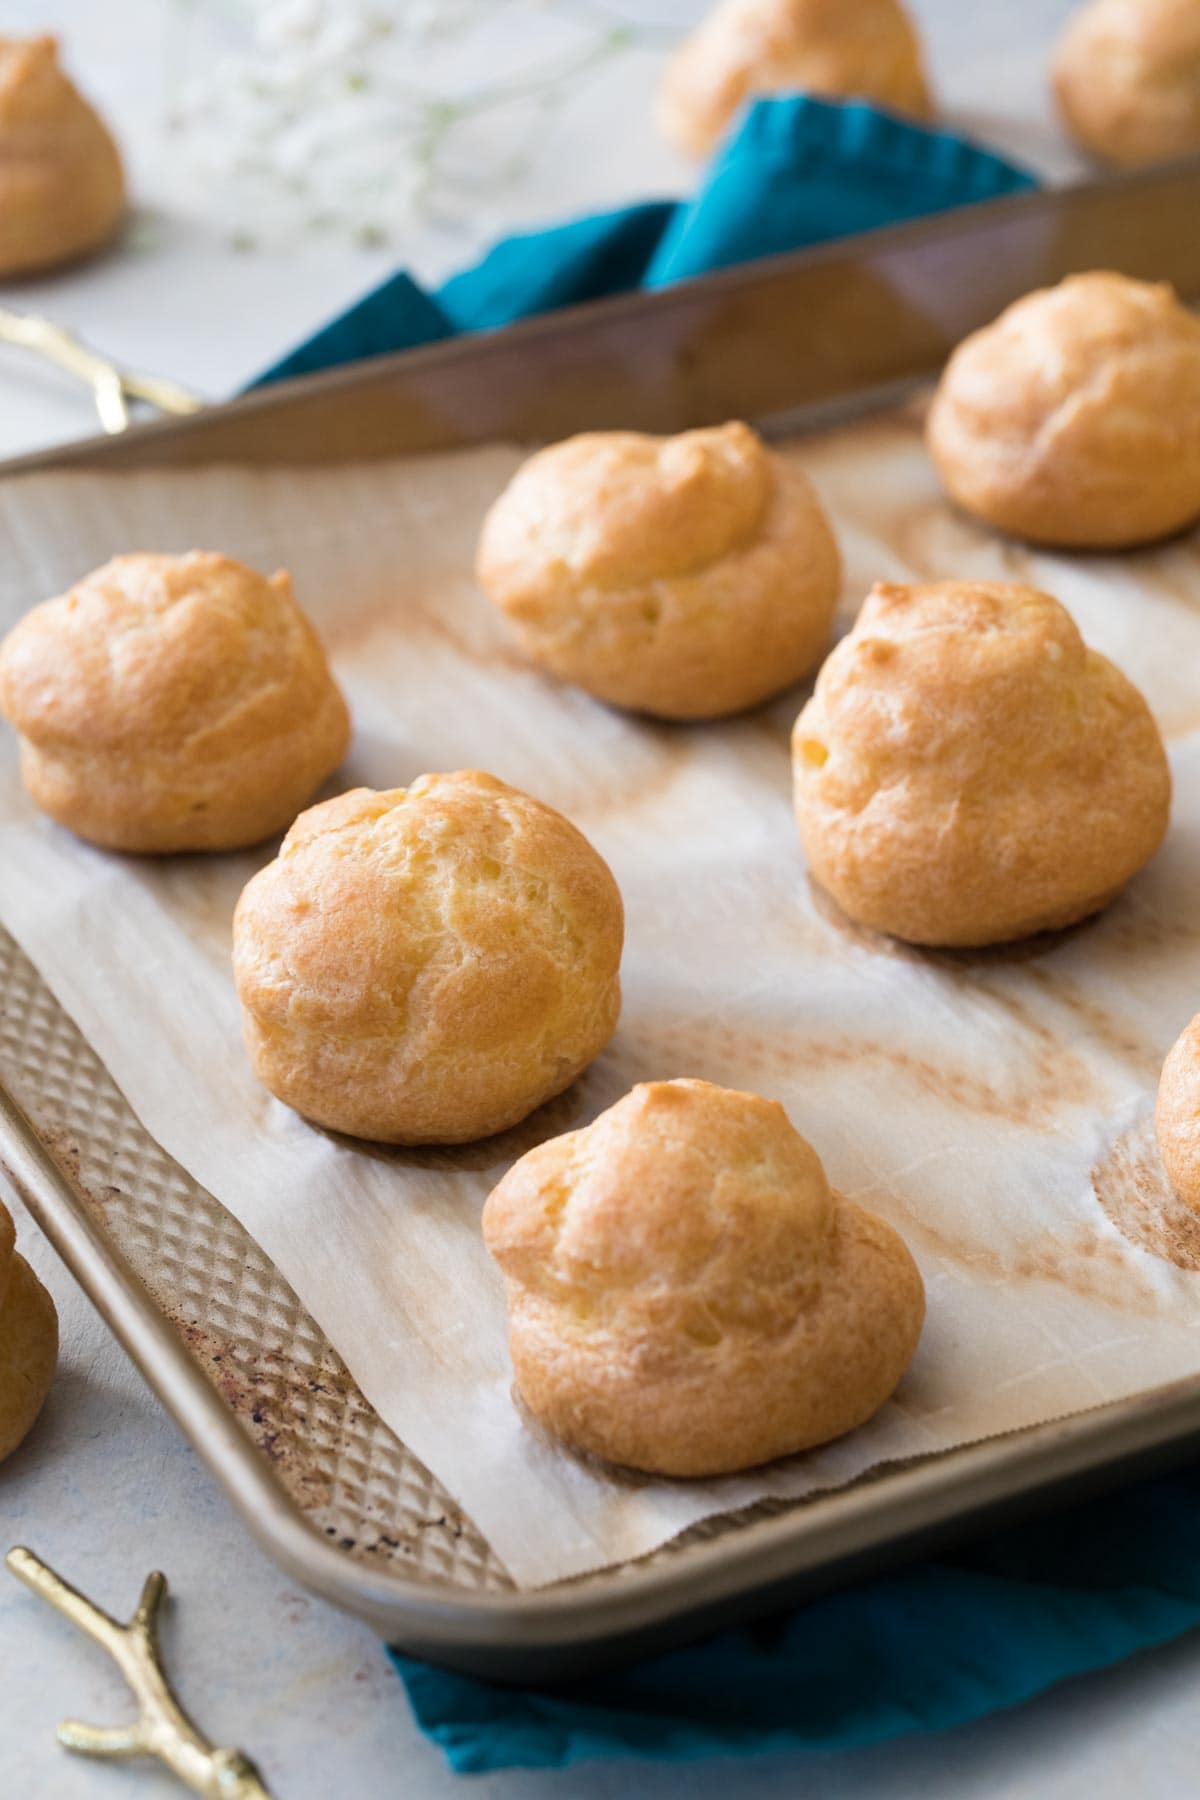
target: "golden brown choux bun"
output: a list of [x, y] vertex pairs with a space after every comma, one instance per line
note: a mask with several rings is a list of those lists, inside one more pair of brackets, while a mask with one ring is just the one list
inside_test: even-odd
[[13, 1220], [5, 1207], [0, 1203], [0, 1462], [21, 1443], [36, 1419], [52, 1382], [57, 1360], [58, 1342], [57, 1314], [50, 1295], [23, 1257], [16, 1253]]
[[876, 585], [853, 630], [830, 655], [794, 728], [795, 813], [813, 876], [857, 923], [917, 944], [980, 947], [1070, 925], [1103, 908], [1154, 853], [1167, 829], [1171, 779], [1159, 731], [1142, 695], [1105, 657], [1086, 647], [1072, 618], [1056, 600], [1025, 586], [949, 581], [908, 586]]
[[831, 1192], [819, 1159], [776, 1102], [693, 1079], [640, 1084], [587, 1128], [550, 1140], [522, 1157], [489, 1196], [483, 1215], [484, 1241], [507, 1278], [511, 1348], [518, 1390], [534, 1417], [568, 1445], [611, 1461], [660, 1475], [699, 1477], [730, 1473], [827, 1442], [864, 1422], [892, 1393], [914, 1355], [924, 1317], [923, 1282], [905, 1244], [888, 1224]]
[[1200, 1018], [1199, 1014], [1187, 1026], [1169, 1052], [1161, 1073], [1156, 1106], [1156, 1131], [1161, 1157], [1176, 1195], [1188, 1206], [1200, 1214]]
[[19, 733], [23, 781], [37, 806], [77, 834], [110, 849], [147, 853], [223, 850], [253, 844], [284, 828], [343, 758], [349, 738], [349, 717], [316, 634], [295, 601], [287, 573], [266, 578], [228, 557], [195, 551], [183, 556], [127, 554], [92, 572], [66, 594], [33, 608], [0, 645], [0, 708]]
[[1180, 303], [1171, 287], [1101, 272], [1069, 277], [1056, 287], [1032, 293], [1008, 308], [993, 324], [969, 336], [950, 357], [929, 412], [926, 440], [942, 480], [954, 501], [995, 527], [1031, 541], [1080, 549], [1124, 547], [1160, 538], [1200, 518], [1200, 323]]
[[407, 789], [351, 791], [297, 818], [276, 859], [251, 880], [242, 895], [234, 920], [234, 966], [248, 1051], [256, 1074], [277, 1097], [317, 1124], [363, 1138], [399, 1143], [451, 1143], [480, 1138], [508, 1128], [568, 1086], [608, 1043], [618, 1021], [624, 909], [610, 869], [579, 831], [553, 809], [483, 772], [423, 775]]
[[799, 469], [770, 451], [749, 427], [736, 423], [662, 438], [624, 431], [579, 435], [537, 453], [523, 465], [485, 519], [477, 560], [478, 580], [535, 662], [610, 704], [670, 719], [708, 719], [747, 708], [795, 681], [815, 665], [827, 644], [841, 576], [836, 542], [810, 485]]
[[754, 98], [796, 90], [831, 98], [859, 98], [923, 119], [933, 111], [918, 36], [900, 0], [722, 0], [668, 61], [657, 97], [656, 119], [662, 134], [687, 155], [701, 159], [711, 151], [743, 104]]
[[1053, 62], [1053, 86], [1066, 127], [1081, 146], [1108, 163], [1126, 167], [1144, 166], [1200, 152], [1200, 9], [1193, 0], [1091, 0], [1072, 16], [1059, 42]]
[[125, 209], [125, 180], [118, 150], [104, 123], [59, 67], [56, 40], [49, 35], [25, 40], [0, 36], [0, 279], [26, 274], [93, 252], [113, 235]]

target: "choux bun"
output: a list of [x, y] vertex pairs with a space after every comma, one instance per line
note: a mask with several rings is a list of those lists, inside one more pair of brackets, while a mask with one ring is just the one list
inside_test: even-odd
[[836, 542], [811, 487], [799, 469], [770, 451], [748, 425], [734, 423], [663, 438], [628, 432], [585, 433], [537, 453], [523, 465], [486, 517], [477, 558], [478, 579], [533, 661], [610, 704], [676, 720], [713, 718], [747, 708], [797, 680], [817, 663], [827, 643], [841, 576]]
[[1081, 146], [1105, 162], [1124, 167], [1138, 167], [1200, 153], [1200, 9], [1193, 0], [1091, 0], [1072, 15], [1055, 51], [1052, 83], [1065, 126]]
[[408, 1144], [465, 1142], [508, 1128], [568, 1086], [608, 1043], [618, 1021], [624, 909], [610, 869], [579, 831], [553, 809], [484, 773], [424, 775], [405, 790], [354, 790], [302, 813], [273, 860], [244, 889], [234, 919], [234, 967], [248, 1050], [257, 1076], [277, 1097], [317, 1124], [361, 1138]]
[[0, 708], [19, 733], [22, 777], [34, 803], [62, 825], [105, 848], [145, 853], [224, 850], [253, 844], [284, 828], [342, 759], [349, 739], [349, 717], [313, 627], [297, 605], [286, 573], [266, 578], [228, 557], [194, 551], [186, 555], [125, 555], [94, 571], [64, 595], [33, 608], [0, 646]]
[[125, 180], [118, 150], [106, 126], [58, 65], [57, 41], [50, 35], [26, 39], [0, 37], [0, 279], [28, 274], [95, 251], [113, 235], [125, 210]]
[[904, 1243], [889, 1225], [830, 1191], [820, 1160], [775, 1102], [697, 1080], [641, 1084], [586, 1128], [548, 1141], [521, 1158], [491, 1193], [483, 1213], [485, 1241], [507, 1282], [511, 1349], [518, 1391], [534, 1417], [574, 1449], [657, 1475], [700, 1477], [734, 1472], [826, 1442], [860, 1425], [890, 1396], [914, 1355], [925, 1313], [922, 1279]]
[[1200, 1214], [1200, 1015], [1196, 1015], [1184, 1030], [1166, 1057], [1161, 1074], [1156, 1104], [1156, 1132], [1163, 1163], [1176, 1194], [1188, 1206]]
[[668, 61], [657, 97], [656, 118], [662, 134], [688, 156], [702, 158], [712, 150], [742, 106], [753, 98], [797, 90], [829, 98], [858, 98], [922, 119], [933, 111], [918, 36], [900, 0], [722, 0]]
[[20, 1444], [37, 1418], [53, 1380], [58, 1352], [58, 1317], [52, 1299], [25, 1259], [16, 1252], [13, 1220], [5, 1207], [0, 1203], [0, 1462]]
[[1105, 657], [1086, 647], [1070, 615], [1053, 598], [1024, 586], [948, 581], [907, 586], [877, 585], [852, 630], [829, 657], [793, 731], [795, 813], [812, 874], [854, 922], [914, 943], [941, 946], [985, 946], [1072, 924], [1103, 908], [1154, 853], [1166, 831], [1171, 781], [1160, 733], [1142, 695]]
[[1200, 322], [1181, 305], [1171, 287], [1098, 272], [1074, 276], [1020, 300], [957, 347], [943, 374], [928, 417], [927, 443], [945, 488], [962, 507], [1004, 532], [1052, 546], [1113, 549], [1159, 539], [1200, 518]]

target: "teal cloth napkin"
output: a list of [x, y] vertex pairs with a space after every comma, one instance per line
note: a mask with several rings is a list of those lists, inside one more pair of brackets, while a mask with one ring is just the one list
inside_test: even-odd
[[[1142, 1486], [1059, 1518], [1000, 1534], [965, 1551], [817, 1601], [769, 1624], [739, 1629], [598, 1679], [539, 1692], [505, 1689], [392, 1655], [419, 1723], [459, 1772], [562, 1765], [587, 1757], [674, 1759], [860, 1745], [971, 1720], [1176, 1636], [1200, 1622], [1200, 1472]], [[1030, 175], [952, 134], [922, 129], [864, 106], [797, 97], [759, 102], [715, 160], [693, 200], [641, 204], [507, 240], [431, 295], [405, 273], [398, 274], [273, 366], [261, 379], [277, 379], [482, 329], [583, 300], [684, 279], [703, 271], [1030, 188]]]
[[1023, 1701], [1072, 1676], [1101, 1669], [1200, 1625], [1200, 1470], [1171, 1478], [1160, 1478], [1065, 1513], [998, 1533], [963, 1551], [812, 1602], [768, 1623], [732, 1630], [676, 1652], [650, 1658], [618, 1672], [542, 1691], [509, 1689], [421, 1664], [391, 1651], [418, 1723], [460, 1774], [518, 1767], [557, 1767], [589, 1758], [638, 1758], [677, 1762], [721, 1755], [754, 1756], [790, 1751], [847, 1749], [966, 1723]]
[[684, 201], [651, 201], [503, 240], [474, 265], [430, 293], [402, 270], [266, 370], [259, 382], [298, 375], [507, 323], [556, 308], [633, 289], [658, 287], [718, 268], [1033, 188], [1032, 175], [954, 134], [924, 129], [857, 102], [837, 103], [800, 96], [758, 102], [711, 164], [695, 197]]

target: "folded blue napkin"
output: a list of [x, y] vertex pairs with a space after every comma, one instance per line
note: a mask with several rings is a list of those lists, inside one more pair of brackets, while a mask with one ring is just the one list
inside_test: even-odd
[[556, 308], [639, 288], [658, 287], [718, 268], [1036, 187], [1032, 175], [954, 134], [924, 129], [862, 104], [791, 97], [757, 102], [708, 169], [692, 200], [647, 202], [503, 240], [478, 263], [429, 293], [401, 270], [264, 372], [262, 383], [509, 323]]
[[[811, 1603], [770, 1624], [736, 1630], [608, 1676], [549, 1691], [516, 1691], [422, 1665], [392, 1652], [419, 1724], [460, 1772], [557, 1765], [597, 1757], [687, 1758], [855, 1746], [968, 1721], [1178, 1635], [1200, 1623], [1200, 1473], [1190, 1471], [1038, 1524], [1004, 1532], [965, 1551]], [[693, 200], [649, 202], [505, 241], [431, 295], [400, 272], [271, 368], [261, 379], [276, 379], [479, 330], [583, 300], [677, 281], [707, 270], [1033, 187], [1030, 175], [952, 134], [924, 130], [860, 104], [789, 98], [759, 102], [713, 163]]]

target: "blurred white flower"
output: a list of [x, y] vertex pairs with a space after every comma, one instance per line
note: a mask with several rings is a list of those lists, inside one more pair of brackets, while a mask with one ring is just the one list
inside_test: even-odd
[[546, 116], [567, 103], [603, 64], [662, 32], [632, 23], [600, 0], [174, 0], [176, 13], [169, 79], [169, 125], [184, 175], [203, 189], [207, 209], [222, 212], [234, 242], [245, 248], [308, 230], [334, 230], [373, 245], [396, 240], [412, 223], [452, 222], [514, 181]]

